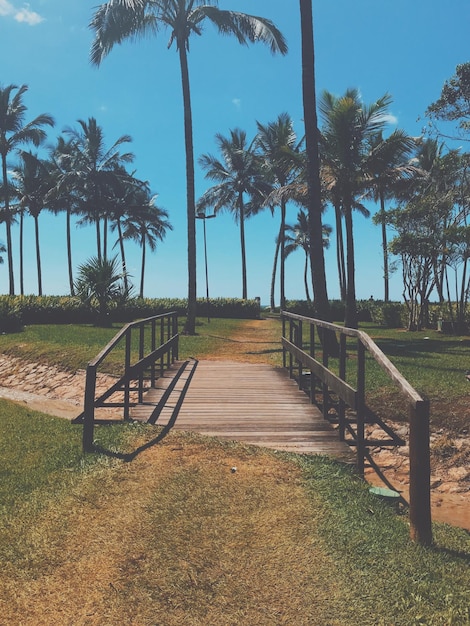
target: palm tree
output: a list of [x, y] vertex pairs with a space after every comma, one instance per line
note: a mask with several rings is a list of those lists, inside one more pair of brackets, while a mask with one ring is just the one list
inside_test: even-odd
[[[107, 215], [112, 206], [113, 199], [112, 187], [117, 177], [121, 176], [123, 169], [123, 164], [132, 162], [134, 157], [132, 153], [120, 153], [119, 149], [122, 145], [133, 141], [129, 135], [123, 135], [116, 140], [109, 149], [105, 146], [103, 129], [98, 125], [96, 119], [92, 117], [86, 121], [78, 119], [79, 129], [66, 128], [64, 132], [70, 137], [72, 148], [72, 156], [70, 168], [64, 175], [62, 185], [72, 187], [75, 194], [79, 212], [83, 215], [78, 224], [94, 223], [96, 229], [97, 251], [97, 258], [107, 257]], [[103, 246], [102, 242], [100, 225], [102, 218], [104, 222], [103, 231]]]
[[95, 33], [95, 37], [91, 51], [91, 61], [98, 66], [114, 46], [129, 38], [131, 39], [157, 33], [160, 27], [170, 30], [169, 48], [174, 42], [179, 56], [183, 97], [186, 162], [188, 258], [188, 306], [186, 326], [186, 333], [195, 334], [196, 304], [196, 246], [194, 160], [191, 101], [188, 63], [189, 39], [191, 35], [202, 35], [204, 22], [210, 21], [221, 34], [234, 35], [242, 45], [252, 41], [266, 43], [273, 52], [287, 53], [287, 46], [282, 35], [272, 22], [266, 19], [237, 12], [219, 9], [217, 0], [109, 0], [98, 8], [93, 17], [90, 26]]
[[[308, 215], [301, 209], [297, 215], [297, 221], [295, 225], [285, 225], [285, 256], [287, 257], [293, 252], [299, 249], [303, 250], [305, 254], [304, 275], [304, 283], [307, 302], [310, 301], [310, 297], [308, 285], [308, 269], [310, 257], [310, 228], [308, 222]], [[329, 246], [332, 229], [330, 225], [323, 225], [323, 248], [328, 248]]]
[[[328, 298], [325, 267], [322, 240], [322, 204], [320, 178], [319, 139], [316, 104], [314, 39], [313, 30], [312, 0], [300, 0], [301, 36], [303, 110], [304, 116], [307, 165], [307, 174], [308, 214], [311, 233], [311, 240], [310, 253], [316, 314], [321, 320], [330, 320], [330, 307]], [[326, 333], [324, 345], [329, 353], [337, 352], [337, 344], [334, 333]]]
[[[287, 113], [281, 113], [276, 121], [265, 125], [257, 122], [258, 132], [255, 141], [256, 146], [266, 163], [267, 168], [272, 174], [277, 187], [282, 188], [291, 183], [296, 172], [295, 163], [292, 157], [298, 150], [297, 138], [293, 128], [293, 121]], [[283, 235], [285, 231], [286, 215], [286, 197], [280, 198], [281, 219], [279, 233], [276, 242], [271, 289], [271, 310], [275, 308], [274, 297], [274, 291], [277, 262], [280, 254], [280, 304], [281, 310], [285, 308], [285, 244]]]
[[44, 202], [51, 185], [51, 177], [46, 163], [30, 152], [20, 151], [21, 164], [13, 170], [13, 177], [15, 184], [21, 223], [20, 228], [20, 278], [21, 292], [22, 296], [24, 292], [23, 283], [23, 247], [22, 243], [23, 225], [23, 214], [26, 209], [33, 218], [35, 226], [35, 242], [38, 289], [38, 295], [42, 296], [42, 279], [40, 245], [39, 232], [39, 215], [44, 206]]
[[[210, 206], [216, 214], [220, 210], [227, 209], [233, 213], [235, 221], [239, 223], [242, 267], [242, 298], [247, 300], [247, 279], [245, 233], [245, 219], [253, 215], [260, 210], [272, 189], [272, 185], [266, 177], [266, 173], [263, 167], [263, 162], [253, 149], [253, 144], [247, 145], [245, 130], [236, 129], [230, 131], [230, 137], [226, 138], [220, 134], [216, 134], [216, 142], [222, 157], [222, 161], [209, 154], [203, 155], [199, 158], [199, 163], [206, 173], [205, 178], [219, 182], [218, 184], [208, 189], [199, 200], [197, 204], [198, 212], [204, 212]], [[249, 203], [245, 203], [245, 194], [249, 199]]]
[[9, 281], [9, 292], [11, 296], [15, 294], [13, 263], [11, 230], [12, 218], [10, 207], [9, 189], [7, 167], [7, 160], [10, 153], [16, 150], [25, 143], [31, 143], [36, 147], [40, 145], [46, 136], [43, 126], [54, 126], [54, 120], [50, 115], [41, 114], [28, 123], [24, 124], [26, 108], [23, 102], [23, 97], [28, 89], [27, 85], [18, 86], [11, 84], [5, 87], [0, 87], [0, 150], [4, 199], [4, 204], [1, 217], [6, 226]]
[[109, 317], [110, 305], [114, 302], [121, 300], [128, 295], [124, 293], [121, 282], [122, 276], [118, 270], [117, 258], [110, 259], [93, 257], [79, 266], [77, 279], [75, 285], [75, 290], [79, 298], [86, 304], [97, 311], [97, 323], [102, 326], [107, 326], [111, 324]]
[[337, 97], [326, 91], [321, 95], [320, 110], [323, 118], [322, 137], [322, 156], [324, 169], [327, 173], [329, 187], [339, 201], [344, 218], [346, 235], [346, 308], [345, 325], [356, 329], [358, 321], [357, 316], [355, 284], [355, 267], [352, 211], [356, 209], [367, 215], [368, 211], [360, 201], [367, 187], [367, 175], [370, 163], [370, 138], [382, 132], [387, 122], [386, 115], [392, 98], [387, 94], [369, 106], [364, 105], [357, 89], [348, 89], [343, 97]]
[[154, 252], [158, 241], [163, 241], [166, 235], [167, 230], [172, 230], [172, 226], [168, 220], [168, 212], [161, 208], [157, 207], [155, 203], [156, 197], [147, 198], [146, 205], [143, 201], [128, 217], [124, 219], [123, 239], [132, 239], [138, 243], [141, 247], [142, 251], [141, 274], [139, 295], [140, 299], [144, 297], [144, 280], [147, 246]]
[[370, 194], [374, 201], [380, 204], [378, 221], [381, 225], [384, 278], [384, 301], [389, 302], [389, 275], [388, 248], [385, 209], [385, 201], [398, 196], [404, 183], [418, 174], [418, 170], [410, 161], [408, 157], [416, 146], [416, 140], [397, 128], [385, 141], [381, 132], [371, 137], [369, 164], [368, 170]]

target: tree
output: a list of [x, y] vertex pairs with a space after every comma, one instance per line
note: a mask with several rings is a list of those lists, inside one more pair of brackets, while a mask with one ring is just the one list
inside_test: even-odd
[[361, 211], [366, 216], [369, 212], [359, 200], [367, 188], [367, 174], [369, 169], [370, 153], [369, 148], [370, 138], [382, 132], [387, 122], [386, 115], [392, 98], [387, 94], [369, 106], [364, 105], [357, 89], [348, 89], [342, 98], [325, 91], [322, 96], [320, 107], [323, 121], [322, 130], [322, 152], [323, 170], [327, 171], [328, 185], [340, 205], [345, 224], [346, 240], [346, 304], [345, 325], [352, 328], [357, 328], [358, 321], [356, 303], [354, 238], [353, 231], [353, 217], [352, 213], [354, 209]]
[[162, 241], [166, 235], [167, 230], [172, 230], [171, 223], [167, 220], [168, 214], [165, 210], [156, 206], [156, 196], [150, 197], [143, 192], [144, 196], [139, 205], [135, 205], [128, 215], [123, 221], [123, 239], [132, 239], [138, 243], [142, 250], [141, 275], [139, 297], [144, 298], [144, 280], [147, 246], [154, 252], [158, 241]]
[[33, 218], [35, 226], [35, 242], [37, 271], [38, 295], [42, 296], [42, 280], [40, 247], [39, 228], [39, 215], [44, 207], [45, 200], [51, 185], [51, 177], [46, 163], [30, 152], [21, 151], [21, 164], [14, 169], [13, 176], [16, 190], [15, 194], [18, 200], [18, 209], [21, 214], [20, 257], [20, 276], [21, 294], [24, 294], [23, 279], [23, 247], [22, 245], [23, 215], [26, 209]]
[[[308, 222], [308, 215], [301, 209], [297, 215], [297, 222], [293, 225], [285, 225], [285, 257], [289, 256], [293, 252], [299, 249], [303, 250], [305, 254], [304, 275], [304, 283], [307, 302], [310, 298], [308, 283], [308, 271], [310, 256], [310, 228]], [[331, 226], [323, 225], [323, 247], [328, 249], [330, 241], [330, 235], [332, 231]]]
[[[226, 138], [220, 134], [216, 134], [216, 142], [222, 157], [222, 161], [209, 154], [203, 155], [199, 158], [199, 163], [205, 172], [205, 178], [218, 182], [218, 184], [208, 189], [199, 200], [197, 204], [197, 210], [203, 212], [211, 206], [215, 213], [226, 208], [233, 213], [235, 220], [240, 225], [240, 238], [242, 269], [242, 298], [247, 300], [247, 278], [245, 232], [245, 219], [251, 216], [261, 209], [272, 188], [271, 182], [267, 179], [263, 166], [263, 162], [255, 152], [252, 145], [247, 145], [246, 132], [236, 128], [230, 131], [230, 137]], [[245, 203], [245, 196], [248, 196], [249, 202]]]
[[[319, 143], [319, 136], [317, 118], [315, 81], [315, 63], [313, 25], [312, 0], [300, 0], [302, 67], [302, 88], [307, 166], [308, 215], [310, 230], [310, 253], [315, 307], [317, 316], [324, 321], [331, 318], [327, 289], [322, 237], [322, 204], [320, 178]], [[326, 333], [322, 343], [329, 353], [337, 352], [337, 345], [334, 333]]]
[[128, 294], [124, 293], [122, 282], [123, 275], [118, 271], [118, 265], [116, 257], [112, 259], [93, 257], [79, 266], [77, 278], [75, 285], [75, 290], [79, 298], [97, 312], [97, 323], [102, 326], [106, 326], [110, 325], [109, 311], [113, 302], [125, 300]]
[[[297, 138], [294, 131], [292, 119], [287, 113], [281, 113], [276, 121], [265, 125], [257, 122], [258, 132], [255, 140], [255, 144], [266, 164], [274, 179], [274, 184], [281, 189], [293, 181], [296, 171], [295, 162], [292, 157], [298, 150]], [[276, 246], [271, 287], [271, 309], [275, 309], [274, 292], [277, 261], [280, 255], [280, 306], [282, 311], [285, 307], [285, 247], [284, 236], [286, 220], [286, 197], [281, 197], [280, 202], [281, 216], [279, 234], [276, 240]]]
[[7, 169], [7, 160], [10, 154], [26, 143], [31, 143], [36, 147], [40, 145], [46, 137], [43, 126], [54, 126], [54, 119], [49, 114], [41, 114], [28, 123], [24, 123], [26, 108], [23, 101], [23, 96], [29, 88], [25, 85], [18, 87], [12, 84], [5, 87], [0, 87], [0, 152], [2, 171], [3, 206], [1, 219], [6, 225], [7, 250], [9, 281], [9, 295], [15, 295], [13, 260], [11, 231], [12, 217], [10, 207], [9, 189]]
[[455, 74], [448, 80], [444, 84], [439, 98], [427, 108], [426, 114], [429, 118], [449, 122], [458, 122], [458, 126], [461, 136], [466, 137], [470, 128], [470, 62], [457, 65]]
[[399, 196], [404, 183], [417, 176], [419, 171], [409, 160], [412, 150], [416, 148], [416, 140], [400, 130], [396, 130], [384, 140], [381, 132], [371, 137], [369, 163], [367, 175], [369, 178], [368, 185], [370, 189], [369, 193], [375, 202], [379, 202], [379, 212], [377, 222], [381, 225], [384, 281], [384, 301], [389, 302], [389, 265], [385, 210], [385, 201]]
[[196, 304], [196, 249], [194, 159], [191, 100], [188, 61], [189, 41], [190, 35], [202, 35], [204, 23], [208, 21], [216, 27], [220, 34], [234, 35], [241, 44], [259, 42], [266, 43], [273, 52], [287, 53], [287, 47], [281, 32], [267, 19], [237, 12], [219, 9], [217, 0], [114, 0], [110, 0], [97, 8], [90, 25], [95, 34], [91, 52], [91, 59], [94, 64], [99, 65], [112, 48], [126, 39], [131, 39], [157, 33], [160, 27], [170, 30], [169, 48], [174, 42], [179, 56], [183, 98], [187, 193], [188, 281], [188, 305], [186, 326], [185, 331], [190, 334], [195, 334]]
[[[105, 144], [103, 130], [97, 123], [96, 119], [92, 117], [86, 121], [78, 119], [79, 129], [67, 128], [64, 132], [70, 137], [72, 149], [70, 167], [64, 174], [62, 185], [73, 189], [78, 210], [83, 216], [78, 224], [94, 223], [96, 231], [97, 253], [98, 258], [107, 257], [107, 216], [112, 207], [113, 201], [112, 187], [115, 181], [122, 173], [124, 164], [132, 162], [134, 158], [132, 152], [120, 153], [119, 149], [122, 145], [133, 141], [129, 135], [122, 135], [108, 149]], [[100, 225], [102, 218], [104, 223], [102, 241]]]

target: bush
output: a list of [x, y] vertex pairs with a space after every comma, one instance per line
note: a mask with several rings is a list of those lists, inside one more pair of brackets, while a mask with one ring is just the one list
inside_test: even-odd
[[12, 333], [22, 331], [23, 324], [21, 314], [15, 304], [7, 299], [0, 299], [0, 333]]
[[406, 311], [404, 305], [401, 303], [379, 303], [381, 304], [373, 309], [372, 322], [388, 327], [386, 328], [401, 328], [406, 326]]

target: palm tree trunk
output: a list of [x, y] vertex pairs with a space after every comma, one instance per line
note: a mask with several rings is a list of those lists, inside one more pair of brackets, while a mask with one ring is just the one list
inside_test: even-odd
[[238, 211], [239, 215], [240, 229], [241, 256], [242, 266], [242, 299], [245, 300], [247, 299], [247, 279], [246, 256], [245, 231], [244, 224], [244, 207], [242, 194], [240, 194], [238, 201], [239, 210]]
[[124, 286], [126, 294], [128, 293], [129, 289], [127, 271], [124, 246], [123, 239], [121, 224], [120, 220], [118, 217], [117, 222], [118, 238], [121, 256], [122, 268]]
[[283, 199], [281, 202], [281, 217], [280, 240], [281, 245], [280, 252], [280, 306], [281, 310], [285, 310], [285, 234], [286, 212], [286, 203]]
[[194, 157], [191, 102], [189, 76], [186, 47], [184, 41], [177, 42], [179, 52], [183, 98], [184, 116], [184, 126], [186, 161], [187, 203], [187, 227], [188, 245], [187, 249], [188, 259], [188, 296], [187, 315], [185, 327], [185, 332], [191, 335], [195, 335], [196, 309], [196, 238], [195, 215], [195, 192], [194, 169]]
[[389, 275], [388, 252], [388, 247], [386, 227], [385, 210], [385, 203], [384, 194], [380, 192], [380, 217], [382, 236], [383, 261], [384, 275], [384, 302], [389, 302]]
[[23, 211], [20, 211], [20, 222], [19, 229], [20, 229], [19, 236], [19, 243], [20, 265], [20, 294], [24, 296], [24, 218]]
[[108, 236], [108, 219], [106, 215], [105, 215], [103, 219], [103, 256], [106, 261], [107, 258]]
[[70, 292], [73, 297], [75, 294], [74, 287], [73, 274], [72, 261], [71, 238], [71, 213], [70, 209], [67, 209], [66, 214], [66, 231], [67, 253], [68, 271]]
[[144, 275], [145, 271], [146, 251], [146, 239], [144, 233], [141, 240], [142, 252], [141, 278], [140, 283], [140, 289], [139, 296], [142, 300], [144, 296]]
[[309, 257], [308, 252], [306, 252], [306, 256], [304, 268], [304, 282], [306, 297], [307, 302], [310, 302], [310, 296], [308, 286], [308, 263]]
[[346, 295], [347, 291], [346, 286], [346, 272], [344, 252], [344, 246], [343, 233], [341, 207], [335, 202], [335, 213], [336, 235], [336, 251], [338, 272], [340, 293], [340, 298], [343, 303], [346, 299]]
[[102, 259], [101, 245], [100, 226], [100, 221], [98, 217], [96, 217], [95, 220], [96, 237], [97, 241], [97, 255], [98, 261]]
[[358, 324], [357, 313], [355, 287], [355, 271], [354, 248], [353, 231], [352, 208], [349, 206], [344, 208], [346, 231], [347, 261], [347, 292], [346, 301], [345, 322], [345, 326], [351, 328], [357, 328]]
[[271, 281], [270, 304], [270, 306], [272, 313], [275, 309], [275, 283], [277, 271], [277, 264], [279, 255], [280, 247], [280, 232], [276, 242], [275, 253], [273, 263], [273, 267]]
[[39, 234], [39, 226], [38, 215], [34, 215], [35, 231], [35, 237], [36, 255], [37, 267], [38, 289], [38, 295], [42, 297], [42, 282], [41, 259], [40, 253]]
[[[304, 116], [307, 163], [308, 211], [310, 230], [310, 253], [313, 289], [317, 316], [324, 320], [330, 320], [330, 308], [328, 299], [323, 247], [322, 210], [319, 164], [318, 130], [316, 106], [315, 77], [315, 62], [313, 28], [312, 0], [300, 0], [302, 63], [303, 118]], [[329, 353], [338, 351], [334, 333], [325, 333], [325, 345]]]
[[8, 182], [6, 156], [2, 153], [2, 169], [4, 193], [4, 211], [6, 228], [7, 248], [8, 267], [9, 279], [9, 295], [15, 295], [14, 281], [12, 248], [11, 225], [11, 216], [9, 202]]

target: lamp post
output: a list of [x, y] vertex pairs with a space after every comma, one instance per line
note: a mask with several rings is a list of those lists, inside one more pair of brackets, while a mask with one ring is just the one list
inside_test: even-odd
[[206, 220], [216, 217], [215, 213], [211, 215], [207, 215], [203, 212], [199, 212], [196, 216], [197, 219], [203, 220], [203, 229], [204, 247], [205, 269], [206, 291], [207, 317], [208, 324], [210, 322], [209, 307], [209, 293], [208, 270], [207, 248], [206, 227]]

